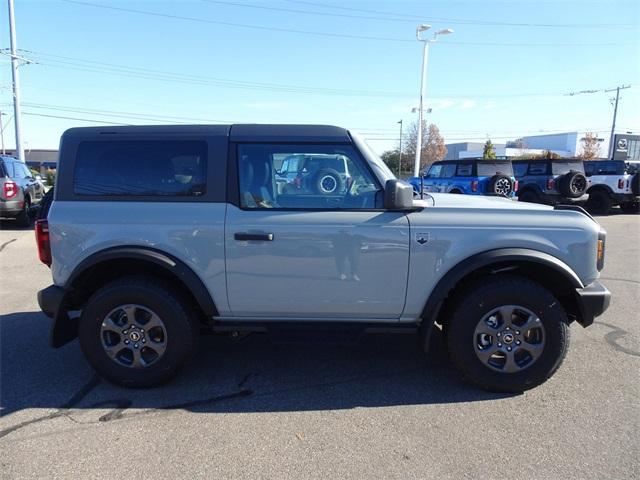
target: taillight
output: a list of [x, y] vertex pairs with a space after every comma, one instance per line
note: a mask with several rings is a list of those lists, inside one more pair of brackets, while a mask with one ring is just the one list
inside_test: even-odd
[[619, 179], [618, 182], [618, 189], [623, 189], [625, 186], [625, 180], [623, 179]]
[[475, 180], [471, 182], [471, 189], [473, 192], [477, 192], [478, 190], [478, 181]]
[[547, 190], [553, 190], [555, 187], [555, 181], [553, 178], [549, 178], [547, 181]]
[[18, 192], [18, 188], [16, 183], [12, 181], [6, 181], [3, 186], [3, 189], [4, 197], [8, 200], [16, 196]]
[[515, 180], [513, 188], [514, 192], [517, 192], [518, 190], [519, 184], [518, 180]]
[[35, 230], [38, 253], [40, 261], [50, 267], [52, 261], [50, 243], [49, 229], [47, 220], [37, 220], [35, 226]]

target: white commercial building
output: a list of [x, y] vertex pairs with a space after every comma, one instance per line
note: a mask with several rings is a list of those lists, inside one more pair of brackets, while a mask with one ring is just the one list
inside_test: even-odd
[[[583, 143], [586, 133], [572, 132], [549, 134], [520, 137], [520, 139], [493, 146], [497, 157], [505, 157], [510, 158], [527, 155], [541, 154], [546, 151], [550, 151], [564, 157], [577, 157], [583, 152]], [[457, 149], [457, 159], [470, 158], [477, 158], [482, 157], [483, 151], [482, 146], [477, 143], [468, 143], [467, 145], [473, 148], [466, 150]], [[608, 157], [609, 140], [598, 136], [599, 148], [599, 157], [604, 158]]]

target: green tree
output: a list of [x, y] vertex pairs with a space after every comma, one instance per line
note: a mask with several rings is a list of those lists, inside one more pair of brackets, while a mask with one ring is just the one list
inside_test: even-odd
[[487, 139], [483, 149], [483, 154], [482, 158], [485, 159], [494, 159], [496, 158], [496, 154], [495, 149], [490, 139]]

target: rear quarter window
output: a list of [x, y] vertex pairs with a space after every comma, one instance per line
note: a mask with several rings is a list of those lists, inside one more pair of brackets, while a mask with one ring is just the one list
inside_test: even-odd
[[472, 176], [473, 172], [473, 165], [471, 164], [459, 164], [457, 168], [457, 175], [460, 176]]
[[133, 197], [165, 196], [196, 197], [204, 194], [206, 190], [207, 144], [202, 141], [131, 141], [95, 142], [90, 141], [80, 143], [77, 154], [73, 182], [73, 190], [75, 194], [85, 196], [120, 196]]
[[547, 163], [541, 162], [539, 163], [533, 163], [529, 164], [529, 169], [528, 171], [529, 175], [547, 175], [548, 173], [548, 167]]
[[517, 177], [521, 177], [526, 175], [527, 174], [528, 164], [526, 163], [514, 163], [513, 166], [514, 171], [514, 175]]

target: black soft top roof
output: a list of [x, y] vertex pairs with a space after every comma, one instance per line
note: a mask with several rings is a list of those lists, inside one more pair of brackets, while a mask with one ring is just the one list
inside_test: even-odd
[[323, 142], [333, 142], [346, 143], [351, 142], [351, 137], [346, 129], [334, 126], [324, 125], [255, 124], [235, 124], [231, 125], [166, 125], [83, 127], [71, 128], [64, 133], [64, 137], [75, 137], [101, 135], [117, 135], [156, 134], [165, 135], [198, 134], [229, 137], [230, 141], [251, 141], [262, 142], [281, 141], [304, 142], [310, 141]]

